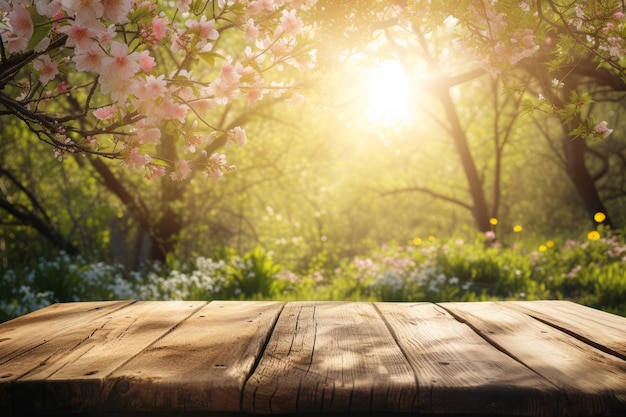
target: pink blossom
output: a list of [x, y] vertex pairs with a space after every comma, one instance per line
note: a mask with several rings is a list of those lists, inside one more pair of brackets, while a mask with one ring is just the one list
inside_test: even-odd
[[176, 53], [182, 49], [183, 51], [187, 47], [189, 42], [188, 37], [184, 36], [181, 36], [178, 32], [174, 31], [171, 35], [171, 50]]
[[280, 21], [280, 29], [285, 33], [294, 34], [294, 35], [298, 34], [301, 30], [303, 26], [303, 22], [296, 17], [296, 11], [297, 10], [293, 9], [289, 11], [283, 9], [282, 14]]
[[528, 47], [534, 47], [535, 45], [535, 36], [532, 30], [530, 29], [525, 29], [524, 36], [522, 39], [523, 44]]
[[135, 129], [133, 133], [133, 141], [139, 144], [157, 144], [160, 139], [161, 135], [161, 131], [148, 122], [145, 118], [135, 124]]
[[286, 55], [292, 51], [295, 45], [294, 43], [290, 42], [286, 39], [282, 38], [277, 39], [279, 40], [274, 41], [270, 41], [269, 48], [273, 55], [274, 55], [274, 59], [281, 57]]
[[495, 52], [497, 56], [502, 57], [506, 54], [506, 47], [502, 42], [498, 42], [494, 47], [494, 52]]
[[65, 10], [71, 16], [75, 16], [87, 20], [94, 20], [103, 17], [104, 7], [102, 0], [61, 0], [63, 10]]
[[156, 62], [155, 60], [150, 54], [148, 50], [144, 50], [139, 54], [138, 63], [140, 67], [140, 69], [144, 72], [149, 72], [153, 70], [156, 66]]
[[79, 71], [93, 71], [98, 73], [102, 73], [102, 64], [103, 60], [106, 56], [104, 52], [100, 46], [93, 42], [90, 48], [84, 50], [82, 49], [76, 52], [72, 59], [75, 63], [76, 69]]
[[167, 85], [164, 79], [164, 74], [157, 77], [148, 74], [143, 80], [138, 82], [135, 86], [136, 89], [134, 93], [137, 98], [142, 102], [152, 102], [164, 96], [167, 91]]
[[100, 91], [104, 94], [109, 94], [113, 103], [119, 103], [121, 104], [126, 103], [129, 97], [135, 89], [135, 80], [131, 78], [127, 79], [123, 79], [119, 77], [114, 73], [105, 70], [99, 77], [100, 85]]
[[128, 159], [127, 163], [130, 169], [135, 169], [140, 168], [151, 162], [152, 158], [148, 155], [142, 154], [141, 155], [139, 147], [134, 147], [129, 153]]
[[196, 100], [189, 102], [189, 106], [198, 114], [202, 115], [211, 110], [215, 109], [216, 105], [216, 101], [212, 99], [199, 99], [201, 100]]
[[147, 172], [145, 176], [146, 179], [151, 179], [163, 177], [165, 174], [165, 168], [164, 166], [156, 165], [151, 163], [147, 163], [146, 168]]
[[596, 125], [594, 129], [596, 133], [602, 136], [602, 138], [607, 138], [613, 131], [613, 129], [609, 129], [606, 121], [603, 121]]
[[183, 181], [188, 177], [191, 172], [191, 167], [189, 161], [183, 160], [179, 160], [175, 165], [175, 170], [170, 174], [170, 178], [175, 181]]
[[264, 81], [261, 79], [259, 79], [250, 87], [246, 93], [246, 98], [249, 105], [253, 105], [258, 101], [262, 99], [265, 93], [264, 85]]
[[274, 0], [255, 0], [250, 3], [247, 8], [251, 14], [258, 14], [265, 10], [268, 11], [272, 11], [276, 10], [277, 6], [274, 2]]
[[263, 63], [266, 57], [266, 56], [261, 53], [255, 53], [253, 52], [251, 47], [250, 46], [246, 46], [244, 50], [244, 58], [242, 58], [242, 63], [249, 66], [252, 61], [257, 66], [259, 66]]
[[7, 43], [7, 51], [11, 53], [14, 53], [21, 52], [25, 51], [28, 46], [28, 41], [26, 38], [22, 37], [18, 37], [16, 38], [14, 37], [9, 39]]
[[104, 70], [113, 77], [121, 79], [127, 79], [133, 76], [140, 68], [138, 63], [139, 53], [137, 52], [128, 53], [128, 45], [114, 41], [111, 43], [110, 56], [104, 57], [103, 62]]
[[37, 11], [40, 15], [45, 16], [49, 18], [54, 18], [57, 13], [61, 10], [61, 0], [37, 0], [35, 4]]
[[21, 5], [17, 3], [14, 7], [12, 12], [8, 13], [8, 19], [11, 26], [12, 32], [16, 37], [22, 37], [29, 41], [33, 34], [34, 29], [34, 25], [30, 13]]
[[613, 14], [613, 16], [614, 18], [619, 20], [623, 18], [624, 17], [624, 13], [620, 11], [618, 11]]
[[218, 153], [213, 153], [209, 158], [208, 163], [207, 170], [204, 174], [210, 177], [213, 183], [217, 183], [222, 177], [224, 172], [227, 168], [226, 155]]
[[66, 81], [61, 81], [57, 87], [57, 91], [60, 92], [66, 92], [69, 90], [70, 86]]
[[116, 35], [115, 25], [109, 25], [106, 29], [105, 31], [101, 31], [98, 35], [98, 41], [101, 45], [106, 47], [110, 47], [111, 43], [115, 37]]
[[245, 146], [246, 142], [246, 134], [245, 130], [238, 126], [237, 126], [229, 132], [228, 136], [228, 140], [242, 147]]
[[204, 14], [199, 21], [191, 19], [187, 20], [185, 24], [192, 32], [198, 32], [199, 36], [203, 39], [216, 40], [219, 38], [219, 32], [214, 29], [215, 20], [213, 19], [207, 21], [206, 17]]
[[106, 31], [104, 25], [98, 21], [85, 20], [84, 18], [77, 18], [68, 25], [60, 27], [58, 32], [67, 35], [66, 47], [76, 47], [82, 49], [89, 49], [94, 42], [94, 39], [101, 33]]
[[224, 104], [237, 93], [239, 92], [239, 88], [241, 84], [239, 71], [233, 66], [231, 62], [226, 62], [223, 66], [220, 75], [211, 85], [209, 89], [209, 93], [222, 104]]
[[34, 61], [33, 66], [35, 69], [41, 72], [39, 80], [42, 84], [46, 84], [55, 78], [58, 73], [57, 63], [51, 60], [50, 55], [42, 55]]
[[159, 109], [159, 114], [162, 119], [167, 120], [177, 120], [183, 123], [188, 112], [188, 106], [178, 103], [176, 103], [170, 98], [163, 100]]
[[103, 2], [104, 10], [103, 14], [104, 18], [114, 23], [119, 24], [123, 24], [129, 22], [129, 20], [127, 16], [130, 10], [131, 6], [130, 0], [102, 0]]
[[196, 149], [196, 147], [202, 144], [202, 140], [203, 140], [202, 136], [198, 135], [192, 135], [194, 136], [186, 137], [185, 142], [184, 149], [186, 152], [195, 153]]
[[245, 29], [246, 35], [249, 39], [254, 40], [258, 39], [260, 36], [260, 26], [256, 24], [254, 20], [251, 17], [243, 26], [244, 31]]
[[167, 18], [157, 16], [152, 20], [151, 31], [152, 39], [157, 42], [166, 37], [168, 33], [168, 28], [169, 22]]
[[93, 111], [94, 116], [100, 120], [108, 120], [113, 118], [117, 113], [117, 106], [113, 105], [112, 105], [104, 107], [100, 108], [99, 108]]
[[197, 96], [192, 88], [188, 86], [184, 86], [177, 89], [172, 93], [177, 96], [180, 100], [186, 103], [187, 103], [193, 100], [196, 100]]
[[178, 0], [177, 3], [177, 8], [182, 12], [188, 12], [190, 7], [191, 1], [192, 0]]

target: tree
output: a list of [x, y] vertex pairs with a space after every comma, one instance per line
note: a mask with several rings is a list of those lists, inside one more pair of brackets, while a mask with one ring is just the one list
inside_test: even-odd
[[0, 3], [0, 117], [18, 118], [37, 138], [51, 146], [59, 159], [82, 154], [109, 189], [115, 193], [150, 235], [154, 244], [153, 256], [162, 260], [171, 249], [181, 225], [172, 207], [182, 198], [184, 188], [163, 182], [160, 198], [164, 206], [156, 210], [128, 187], [103, 159], [120, 159], [129, 170], [143, 170], [147, 179], [164, 177], [169, 170], [169, 181], [183, 181], [199, 169], [215, 183], [233, 167], [217, 149], [230, 144], [245, 145], [246, 135], [239, 122], [245, 122], [246, 113], [266, 98], [289, 100], [296, 95], [285, 67], [301, 68], [311, 65], [313, 56], [307, 44], [308, 33], [298, 13], [311, 7], [315, 1], [248, 2], [179, 0], [173, 8], [162, 8], [151, 2], [94, 0], [85, 2], [10, 1]]
[[[533, 86], [539, 99], [526, 99], [527, 110], [538, 110], [557, 116], [563, 127], [561, 139], [564, 168], [578, 193], [590, 219], [598, 212], [608, 213], [596, 185], [597, 180], [590, 172], [587, 165], [587, 158], [590, 153], [586, 138], [591, 137], [597, 140], [605, 139], [613, 132], [604, 120], [598, 122], [590, 111], [590, 104], [597, 100], [620, 100], [626, 90], [626, 78], [625, 74], [626, 52], [622, 36], [626, 21], [624, 6], [622, 1], [561, 3], [553, 1], [540, 1], [532, 3], [511, 4], [482, 2], [479, 6], [470, 5], [471, 13], [457, 16], [461, 25], [470, 38], [466, 45], [468, 49], [490, 72], [506, 72], [512, 76], [521, 71], [531, 74], [535, 82]], [[604, 224], [613, 225], [608, 216]]]
[[[446, 128], [453, 139], [465, 174], [472, 203], [470, 207], [479, 230], [490, 230], [489, 217], [497, 214], [498, 191], [494, 193], [490, 208], [469, 142], [449, 92], [451, 87], [489, 73], [498, 79], [509, 93], [523, 99], [526, 111], [540, 110], [557, 117], [563, 128], [563, 133], [553, 140], [560, 141], [564, 157], [563, 168], [577, 191], [591, 220], [598, 211], [607, 212], [596, 186], [596, 180], [587, 167], [589, 156], [588, 137], [598, 140], [604, 139], [613, 132], [605, 120], [598, 122], [589, 112], [589, 104], [607, 95], [607, 87], [614, 90], [613, 100], [619, 100], [619, 91], [624, 91], [624, 50], [621, 34], [624, 27], [624, 7], [622, 2], [572, 2], [562, 5], [557, 2], [443, 2], [401, 1], [377, 2], [363, 9], [357, 0], [335, 6], [329, 2], [320, 3], [340, 34], [334, 36], [348, 40], [344, 48], [372, 52], [366, 46], [378, 34], [376, 55], [382, 58], [399, 60], [414, 76], [426, 72], [432, 74], [427, 80], [429, 88], [442, 107], [447, 120]], [[471, 58], [475, 63], [473, 69], [449, 57], [459, 55]], [[351, 25], [338, 26], [336, 14], [342, 14]], [[442, 198], [451, 198], [423, 189], [415, 189]], [[496, 162], [494, 191], [499, 188]], [[496, 158], [503, 151], [496, 146]], [[533, 91], [541, 100], [530, 98]], [[450, 39], [455, 39], [456, 47], [451, 44]], [[494, 141], [501, 132], [495, 132]], [[386, 41], [381, 48], [381, 38]], [[443, 59], [445, 50], [449, 54]]]

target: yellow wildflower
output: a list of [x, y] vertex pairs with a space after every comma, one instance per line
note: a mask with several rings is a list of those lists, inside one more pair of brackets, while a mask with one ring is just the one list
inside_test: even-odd
[[599, 240], [601, 237], [600, 233], [599, 232], [594, 230], [595, 231], [592, 231], [587, 234], [587, 238], [590, 240], [595, 241]]

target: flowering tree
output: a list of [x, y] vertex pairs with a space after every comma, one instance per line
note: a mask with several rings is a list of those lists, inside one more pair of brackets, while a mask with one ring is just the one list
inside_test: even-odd
[[[312, 66], [315, 56], [309, 40], [310, 30], [303, 23], [301, 15], [315, 4], [315, 0], [239, 0], [201, 1], [183, 0], [172, 2], [129, 0], [0, 0], [0, 117], [18, 118], [28, 130], [50, 146], [60, 161], [72, 155], [89, 162], [105, 184], [128, 209], [153, 242], [153, 257], [162, 259], [174, 246], [174, 238], [182, 226], [174, 207], [183, 197], [185, 185], [171, 186], [165, 182], [180, 182], [201, 171], [215, 183], [233, 167], [218, 150], [226, 145], [245, 145], [246, 135], [243, 125], [251, 111], [264, 103], [299, 99], [289, 69], [301, 70]], [[148, 179], [163, 178], [161, 195], [150, 204], [118, 173], [103, 159], [117, 159], [131, 171], [141, 170]]]
[[[596, 102], [620, 102], [626, 90], [626, 42], [624, 38], [626, 27], [625, 5], [622, 1], [593, 2], [589, 1], [561, 2], [555, 1], [513, 2], [482, 2], [478, 5], [471, 3], [468, 14], [458, 15], [461, 30], [469, 36], [463, 46], [488, 72], [506, 74], [505, 81], [514, 86], [520, 72], [531, 74], [534, 81], [527, 90], [535, 92], [535, 98], [525, 98], [524, 108], [530, 112], [538, 112], [557, 117], [563, 127], [561, 140], [563, 167], [580, 195], [590, 219], [598, 212], [607, 212], [596, 186], [596, 179], [587, 168], [586, 155], [590, 152], [587, 137], [596, 141], [605, 139], [614, 132], [606, 120], [598, 120], [591, 114]], [[605, 224], [611, 225], [611, 220], [607, 217]]]
[[[59, 160], [72, 153], [90, 154], [122, 160], [130, 170], [143, 169], [147, 178], [162, 177], [168, 172], [171, 180], [185, 180], [193, 169], [200, 168], [215, 182], [231, 168], [223, 154], [214, 152], [214, 143], [245, 145], [245, 130], [238, 125], [226, 130], [216, 125], [211, 114], [239, 99], [252, 106], [269, 94], [273, 97], [292, 96], [288, 82], [271, 81], [271, 73], [281, 71], [286, 65], [298, 68], [311, 64], [312, 56], [297, 44], [307, 34], [297, 11], [313, 6], [314, 0], [197, 1], [183, 0], [175, 2], [175, 7], [164, 7], [157, 2], [128, 0], [1, 0], [0, 5], [0, 115], [18, 117], [41, 140], [51, 145]], [[164, 141], [173, 141], [182, 156], [173, 160], [174, 153], [162, 153]], [[226, 32], [237, 32], [237, 41], [230, 35], [228, 44], [219, 42]]]
[[[360, 1], [350, 2], [351, 6], [334, 6], [332, 1], [319, 1], [335, 12], [325, 13], [332, 19], [336, 37], [345, 39], [347, 47], [367, 51], [367, 41], [376, 37], [377, 55], [399, 60], [413, 77], [428, 80], [422, 85], [444, 109], [446, 129], [454, 141], [467, 182], [472, 205], [460, 204], [470, 209], [480, 231], [490, 231], [489, 218], [497, 215], [498, 183], [494, 188], [494, 195], [490, 206], [484, 188], [484, 179], [480, 177], [468, 138], [450, 94], [451, 88], [478, 78], [490, 76], [511, 95], [520, 99], [519, 111], [526, 110], [534, 119], [544, 114], [561, 125], [561, 135], [549, 137], [550, 145], [579, 194], [590, 219], [598, 212], [607, 212], [596, 186], [597, 177], [588, 169], [589, 141], [601, 141], [613, 133], [612, 122], [593, 113], [595, 102], [620, 102], [626, 89], [624, 32], [625, 28], [624, 2], [615, 0], [602, 2], [582, 1], [563, 2], [553, 1], [432, 1], [372, 1], [365, 8]], [[351, 16], [349, 25], [340, 26], [338, 15]], [[496, 145], [496, 154], [501, 154], [502, 146]], [[435, 195], [431, 190], [416, 190]], [[604, 224], [612, 224], [608, 217]]]

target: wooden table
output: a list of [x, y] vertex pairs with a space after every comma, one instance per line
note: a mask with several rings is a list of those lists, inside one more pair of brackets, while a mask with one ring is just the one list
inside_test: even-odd
[[626, 318], [563, 301], [475, 303], [255, 302], [216, 301], [211, 303], [194, 301], [146, 302], [119, 301], [56, 304], [0, 325], [0, 417], [57, 414], [116, 415], [150, 413], [169, 415], [201, 415], [357, 413], [370, 415], [395, 413], [446, 414], [484, 414], [534, 416], [569, 416], [626, 415]]

